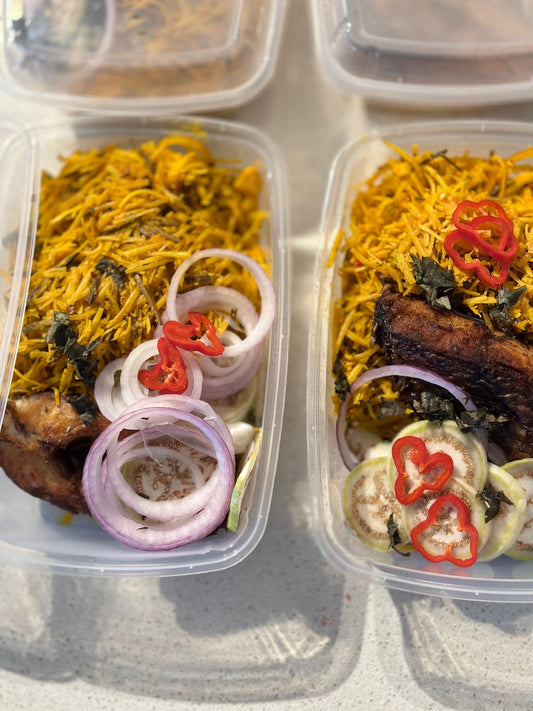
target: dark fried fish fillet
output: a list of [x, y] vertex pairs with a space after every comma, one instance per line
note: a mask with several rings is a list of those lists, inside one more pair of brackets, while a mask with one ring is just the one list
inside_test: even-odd
[[376, 303], [374, 317], [374, 338], [383, 349], [388, 363], [407, 364], [428, 369], [446, 378], [467, 392], [479, 408], [485, 407], [494, 414], [508, 416], [510, 421], [498, 426], [490, 436], [512, 459], [533, 457], [533, 349], [515, 339], [495, 335], [483, 323], [448, 312], [434, 309], [420, 298], [402, 296], [387, 286]]
[[73, 512], [87, 512], [87, 508], [81, 488], [82, 472], [86, 454], [91, 444], [109, 422], [100, 415], [91, 425], [85, 425], [74, 407], [64, 400], [57, 406], [52, 391], [9, 400], [0, 434], [0, 465], [15, 483], [29, 493]]

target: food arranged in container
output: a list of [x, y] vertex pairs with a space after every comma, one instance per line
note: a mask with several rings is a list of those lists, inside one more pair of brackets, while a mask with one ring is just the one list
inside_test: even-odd
[[323, 224], [326, 241], [317, 262], [315, 333], [310, 341], [308, 409], [310, 477], [316, 499], [315, 514], [319, 543], [327, 557], [345, 570], [363, 572], [394, 587], [465, 598], [527, 600], [533, 593], [532, 487], [533, 461], [531, 398], [532, 293], [530, 216], [533, 169], [533, 131], [529, 125], [466, 122], [435, 123], [395, 129], [351, 144], [340, 153], [332, 171]]
[[194, 111], [235, 106], [247, 101], [265, 86], [273, 72], [277, 55], [284, 12], [284, 0], [126, 0], [73, 0], [65, 3], [52, 0], [4, 0], [4, 44], [2, 73], [10, 89], [36, 99], [46, 93], [47, 100], [69, 109], [79, 109], [123, 113], [159, 114], [167, 110]]
[[327, 0], [314, 2], [315, 40], [321, 66], [334, 82], [344, 90], [388, 101], [445, 106], [493, 104], [530, 99], [533, 95], [533, 3], [529, 0], [511, 3], [504, 0], [486, 0], [482, 8], [473, 0], [399, 0], [393, 3], [388, 0]]
[[[36, 126], [31, 133], [36, 172], [18, 189], [26, 198], [21, 220], [36, 222], [35, 250], [24, 267], [31, 270], [19, 343], [0, 439], [0, 462], [8, 476], [2, 476], [2, 536], [0, 556], [28, 567], [48, 566], [62, 572], [172, 575], [226, 568], [246, 556], [263, 535], [276, 467], [285, 385], [288, 308], [284, 190], [279, 159], [269, 140], [253, 129], [217, 120], [78, 120]], [[12, 136], [12, 151], [23, 160], [29, 157], [22, 134]]]

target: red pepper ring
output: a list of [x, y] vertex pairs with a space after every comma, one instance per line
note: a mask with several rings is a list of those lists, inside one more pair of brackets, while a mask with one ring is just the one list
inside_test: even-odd
[[[174, 345], [184, 350], [191, 351], [195, 351], [211, 357], [223, 355], [224, 347], [217, 335], [216, 328], [209, 318], [203, 314], [198, 312], [190, 311], [188, 315], [189, 324], [184, 324], [178, 321], [171, 320], [167, 321], [163, 324], [163, 332], [166, 338]], [[207, 336], [209, 343], [202, 341], [203, 336]]]
[[487, 267], [477, 258], [467, 262], [464, 258], [457, 250], [456, 246], [462, 243], [466, 243], [472, 246], [477, 253], [484, 248], [484, 243], [487, 244], [482, 238], [473, 231], [459, 230], [453, 230], [444, 238], [444, 248], [458, 269], [464, 272], [473, 271], [479, 279], [486, 285], [493, 288], [497, 288], [503, 285], [507, 278], [509, 265], [511, 260], [504, 257], [497, 257], [496, 260], [500, 267], [499, 275], [492, 274]]
[[467, 200], [460, 202], [457, 206], [452, 215], [452, 221], [456, 228], [460, 229], [471, 224], [471, 222], [465, 222], [462, 218], [464, 213], [469, 210], [481, 212], [481, 217], [492, 217], [491, 213], [483, 212], [483, 208], [488, 208], [493, 210], [497, 213], [497, 217], [507, 221], [512, 229], [512, 223], [509, 219], [504, 209], [497, 203], [489, 199], [485, 199], [478, 202]]
[[[479, 240], [484, 252], [495, 259], [501, 262], [505, 260], [511, 261], [517, 254], [519, 245], [513, 231], [513, 226], [508, 220], [489, 216], [478, 216], [473, 219], [466, 230], [473, 230]], [[497, 246], [483, 238], [480, 233], [480, 230], [484, 230], [497, 233], [499, 228], [500, 234]]]
[[[439, 451], [429, 455], [424, 440], [415, 436], [405, 436], [395, 440], [392, 447], [392, 456], [398, 475], [395, 481], [395, 492], [397, 500], [404, 506], [417, 501], [425, 490], [440, 490], [452, 474], [454, 465], [451, 456], [444, 452]], [[410, 491], [406, 491], [406, 483], [412, 477], [405, 471], [404, 462], [407, 457], [416, 466], [421, 478], [420, 483]], [[424, 478], [429, 474], [433, 475], [431, 480]]]
[[138, 372], [138, 380], [145, 387], [151, 390], [157, 391], [161, 394], [181, 394], [187, 389], [188, 383], [187, 368], [180, 351], [169, 342], [165, 337], [160, 337], [157, 342], [157, 347], [161, 360], [150, 369], [143, 369]]
[[[479, 279], [489, 287], [497, 288], [503, 285], [508, 275], [508, 269], [512, 260], [518, 251], [519, 245], [513, 231], [513, 224], [500, 205], [490, 200], [484, 200], [476, 202], [466, 200], [458, 204], [452, 215], [452, 221], [457, 229], [448, 234], [444, 241], [444, 248], [456, 266], [462, 271], [466, 272], [473, 271]], [[476, 258], [468, 262], [458, 253], [456, 246], [462, 242], [472, 246], [476, 254], [483, 254], [496, 261], [500, 267], [499, 275], [495, 275]], [[481, 229], [487, 231], [492, 235], [498, 236], [497, 244], [484, 238], [480, 233]], [[476, 215], [465, 221], [465, 215], [468, 211], [481, 212]], [[495, 211], [496, 215], [483, 211], [487, 209]]]
[[[422, 521], [413, 528], [410, 535], [412, 545], [423, 557], [432, 562], [437, 563], [448, 561], [458, 566], [465, 567], [471, 566], [476, 562], [478, 554], [478, 530], [472, 525], [470, 511], [466, 504], [459, 497], [452, 493], [448, 493], [441, 496], [430, 505], [426, 519]], [[457, 513], [457, 531], [464, 532], [469, 536], [469, 546], [470, 556], [466, 558], [456, 557], [452, 551], [453, 543], [448, 543], [445, 552], [441, 554], [433, 554], [427, 548], [429, 542], [424, 543], [424, 533], [433, 527], [438, 530], [444, 525], [449, 525], [449, 516], [442, 517], [441, 512], [448, 509], [450, 504], [455, 509]]]

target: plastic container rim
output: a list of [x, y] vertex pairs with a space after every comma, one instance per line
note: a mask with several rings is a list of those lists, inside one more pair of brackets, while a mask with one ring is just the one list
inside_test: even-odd
[[269, 83], [274, 73], [279, 53], [287, 0], [272, 0], [272, 18], [268, 25], [268, 31], [260, 61], [254, 74], [237, 87], [204, 93], [151, 98], [125, 98], [71, 95], [62, 93], [42, 92], [27, 89], [11, 79], [6, 67], [4, 49], [1, 56], [0, 86], [7, 92], [33, 101], [45, 98], [51, 104], [70, 112], [80, 110], [93, 114], [139, 117], [149, 116], [155, 119], [168, 112], [188, 113], [219, 109], [230, 109], [245, 104], [261, 92]]
[[533, 81], [513, 82], [497, 84], [451, 86], [443, 85], [395, 82], [376, 79], [368, 79], [349, 72], [338, 63], [328, 45], [326, 34], [325, 10], [320, 0], [312, 0], [315, 51], [318, 63], [324, 75], [339, 88], [347, 92], [360, 94], [367, 98], [398, 104], [406, 104], [410, 103], [432, 107], [457, 106], [473, 106], [496, 105], [511, 101], [519, 103], [529, 101], [533, 96]]

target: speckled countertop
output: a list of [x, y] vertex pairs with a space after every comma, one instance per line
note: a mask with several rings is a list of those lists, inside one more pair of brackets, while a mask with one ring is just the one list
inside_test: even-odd
[[[533, 677], [531, 665], [533, 605], [504, 605], [457, 601], [393, 591], [340, 575], [322, 557], [312, 537], [309, 492], [306, 475], [305, 410], [305, 364], [313, 264], [322, 203], [330, 164], [339, 147], [371, 126], [426, 118], [421, 113], [404, 113], [370, 105], [341, 93], [321, 78], [313, 55], [308, 4], [305, 0], [290, 0], [280, 60], [271, 86], [249, 105], [224, 114], [267, 131], [283, 151], [288, 169], [293, 269], [290, 357], [286, 414], [276, 483], [267, 532], [255, 551], [240, 565], [220, 573], [182, 578], [142, 579], [95, 579], [31, 574], [9, 569], [0, 570], [0, 707], [6, 711], [62, 709], [150, 711], [223, 708], [296, 710], [371, 709], [422, 711], [505, 709], [509, 711], [533, 708]], [[459, 112], [463, 116], [533, 119], [533, 106]], [[2, 95], [0, 112], [3, 119], [17, 119], [35, 111], [34, 106]]]

